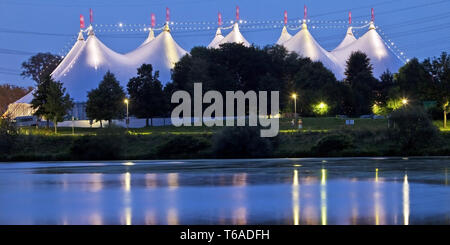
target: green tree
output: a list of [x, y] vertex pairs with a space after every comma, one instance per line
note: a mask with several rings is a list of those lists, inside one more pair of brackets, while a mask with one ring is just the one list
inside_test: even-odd
[[102, 120], [106, 120], [109, 122], [109, 126], [111, 126], [112, 119], [120, 119], [124, 118], [124, 103], [125, 93], [123, 89], [120, 84], [112, 73], [108, 71], [99, 85], [98, 88], [92, 90], [88, 92], [88, 100], [86, 104], [86, 115], [92, 120], [99, 121], [102, 128]]
[[377, 84], [377, 79], [373, 77], [373, 68], [367, 55], [362, 52], [358, 51], [351, 54], [350, 58], [347, 60], [347, 64], [345, 73], [346, 77], [345, 80], [346, 84], [351, 87], [353, 95], [353, 113], [357, 115], [366, 114], [370, 113], [371, 109], [374, 99], [374, 91]]
[[28, 77], [32, 79], [39, 84], [41, 81], [46, 79], [54, 70], [59, 64], [62, 60], [62, 57], [49, 53], [39, 53], [29, 58], [26, 62], [22, 62], [22, 68], [23, 70], [21, 74], [24, 77]]
[[403, 97], [408, 98], [411, 103], [419, 104], [423, 101], [427, 100], [431, 100], [435, 97], [434, 92], [434, 87], [432, 77], [430, 73], [426, 69], [423, 63], [419, 62], [418, 58], [414, 58], [407, 63], [399, 69], [399, 72], [395, 76], [396, 85], [400, 94], [397, 94], [396, 97]]
[[129, 94], [131, 103], [130, 104], [130, 113], [140, 118], [146, 118], [146, 127], [150, 126], [149, 125], [149, 118], [157, 116], [160, 116], [165, 113], [165, 107], [166, 103], [161, 82], [158, 79], [160, 73], [156, 70], [153, 76], [153, 69], [151, 64], [143, 64], [138, 70], [137, 77], [131, 78], [127, 85], [128, 94]]
[[67, 113], [73, 106], [73, 102], [66, 90], [61, 82], [57, 82], [51, 79], [50, 78], [46, 102], [43, 106], [45, 113], [45, 117], [53, 120], [55, 133], [57, 133], [57, 126], [58, 122], [64, 121], [64, 117]]
[[45, 78], [41, 78], [41, 80], [37, 85], [36, 89], [33, 93], [33, 98], [31, 102], [31, 106], [35, 111], [34, 110], [34, 115], [41, 118], [44, 117], [47, 121], [47, 129], [49, 126], [49, 118], [44, 116], [48, 114], [44, 106], [47, 102], [48, 98], [48, 94], [50, 86], [52, 79], [50, 75], [48, 74]]
[[423, 63], [426, 69], [432, 76], [433, 83], [435, 86], [435, 97], [443, 111], [444, 121], [444, 129], [447, 125], [447, 115], [449, 112], [450, 108], [449, 104], [450, 100], [450, 56], [445, 52], [443, 52], [440, 57], [431, 59], [426, 59]]

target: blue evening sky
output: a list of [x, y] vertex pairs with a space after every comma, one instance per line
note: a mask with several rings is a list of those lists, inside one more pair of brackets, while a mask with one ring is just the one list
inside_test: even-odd
[[[0, 0], [0, 84], [9, 83], [24, 86], [34, 85], [33, 81], [20, 77], [20, 64], [35, 52], [50, 52], [63, 55], [69, 50], [79, 29], [79, 15], [83, 13], [87, 24], [89, 20], [89, 8], [93, 8], [97, 37], [116, 52], [127, 52], [138, 46], [145, 38], [147, 33], [140, 31], [131, 31], [142, 27], [128, 26], [132, 24], [150, 24], [150, 13], [155, 13], [158, 25], [165, 21], [165, 7], [170, 7], [171, 21], [176, 22], [172, 34], [179, 45], [188, 50], [197, 45], [207, 45], [215, 34], [215, 24], [197, 24], [199, 22], [217, 22], [217, 12], [222, 11], [224, 21], [235, 19], [235, 6], [239, 4], [241, 19], [249, 21], [282, 21], [284, 9], [288, 11], [290, 20], [303, 18], [303, 7], [305, 3], [308, 7], [308, 18], [312, 21], [324, 21], [318, 29], [309, 29], [321, 45], [326, 49], [331, 50], [343, 39], [346, 29], [347, 14], [351, 9], [354, 21], [370, 20], [370, 8], [374, 6], [376, 24], [384, 34], [385, 38], [391, 40], [397, 48], [409, 58], [416, 57], [422, 59], [439, 55], [443, 51], [450, 51], [450, 0], [366, 0], [362, 1], [346, 0], [228, 0], [99, 0], [95, 1], [81, 0], [74, 1], [62, 0]], [[248, 30], [243, 26], [241, 30], [248, 41], [260, 46], [275, 43], [282, 28], [263, 28], [265, 24], [258, 24], [260, 28]], [[201, 28], [211, 27], [211, 30], [177, 30], [176, 27]], [[110, 24], [124, 23], [123, 31], [116, 27], [103, 27]], [[366, 29], [354, 31], [359, 37]], [[198, 22], [186, 26], [186, 22]], [[296, 31], [290, 31], [292, 35]]]

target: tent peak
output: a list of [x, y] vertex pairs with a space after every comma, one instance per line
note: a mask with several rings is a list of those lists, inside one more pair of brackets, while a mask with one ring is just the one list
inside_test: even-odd
[[167, 22], [164, 27], [163, 31], [168, 32], [170, 32], [170, 28], [168, 22]]
[[95, 35], [92, 25], [88, 27], [88, 35], [91, 36]]
[[79, 32], [77, 40], [82, 41], [84, 41], [85, 40], [83, 35], [83, 31], [81, 29], [80, 32]]
[[222, 35], [221, 28], [219, 27], [216, 32], [216, 36], [221, 36]]

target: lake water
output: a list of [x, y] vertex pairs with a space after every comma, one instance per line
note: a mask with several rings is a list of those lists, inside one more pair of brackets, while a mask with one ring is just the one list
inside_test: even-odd
[[448, 170], [450, 166], [450, 158], [354, 158], [312, 159], [223, 160], [191, 160], [169, 161], [63, 162], [10, 163], [0, 163], [0, 224], [124, 224], [292, 224], [296, 225], [355, 224], [396, 224], [400, 225], [421, 224], [450, 224], [450, 189], [448, 185]]

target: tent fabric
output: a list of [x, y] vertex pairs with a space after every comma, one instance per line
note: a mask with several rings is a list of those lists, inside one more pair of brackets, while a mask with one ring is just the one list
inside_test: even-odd
[[155, 39], [154, 31], [151, 27], [149, 33], [149, 34], [147, 38], [139, 47], [141, 47], [147, 44], [148, 43], [149, 43]]
[[247, 47], [250, 47], [251, 45], [244, 37], [240, 32], [238, 23], [234, 23], [232, 31], [221, 40], [218, 44], [219, 47], [221, 44], [230, 43], [235, 43], [242, 44]]
[[216, 32], [216, 34], [214, 38], [207, 47], [208, 48], [219, 48], [219, 44], [224, 38], [224, 36], [223, 36], [220, 28], [218, 28]]
[[170, 82], [171, 78], [171, 71], [174, 67], [176, 62], [178, 62], [188, 52], [179, 46], [175, 41], [170, 33], [170, 29], [167, 24], [164, 28], [163, 32], [158, 35], [154, 40], [148, 43], [143, 45], [135, 50], [125, 55], [126, 58], [131, 66], [135, 68], [135, 70], [143, 64], [152, 64], [154, 71], [158, 70], [160, 75], [159, 80], [164, 84]]
[[388, 69], [392, 72], [397, 72], [399, 68], [403, 65], [403, 62], [390, 50], [381, 37], [377, 32], [373, 22], [371, 22], [369, 27], [369, 31], [367, 32], [361, 37], [349, 45], [340, 49], [335, 49], [332, 53], [336, 58], [340, 65], [345, 67], [346, 62], [350, 56], [353, 52], [360, 51], [366, 54], [370, 59], [371, 63], [373, 67], [373, 73], [375, 77], [379, 77]]
[[277, 45], [281, 45], [291, 38], [292, 38], [292, 35], [287, 31], [287, 27], [285, 25], [283, 28], [280, 36], [276, 43]]
[[85, 44], [85, 40], [82, 31], [80, 31], [76, 42], [74, 45], [61, 62], [55, 69], [51, 74], [53, 77], [57, 77], [64, 73], [66, 69], [72, 65], [72, 62], [82, 49]]
[[350, 45], [357, 40], [354, 35], [352, 29], [352, 27], [349, 27], [346, 34], [344, 39], [343, 40], [332, 52], [342, 49]]
[[136, 74], [136, 67], [132, 66], [125, 56], [115, 52], [106, 46], [95, 36], [94, 31], [90, 27], [88, 38], [76, 57], [71, 62], [70, 66], [65, 69], [63, 73], [52, 76], [54, 80], [61, 81], [69, 94], [74, 100], [74, 102], [83, 102], [87, 101], [87, 95], [88, 91], [95, 89], [108, 71], [112, 71], [122, 86], [126, 87], [128, 80]]
[[283, 43], [283, 45], [288, 51], [297, 53], [301, 56], [310, 58], [313, 61], [318, 61], [322, 62], [324, 66], [331, 70], [335, 75], [337, 79], [342, 79], [344, 70], [340, 63], [336, 59], [336, 58], [327, 51], [320, 46], [311, 34], [308, 29], [306, 23], [303, 23], [300, 31], [294, 36], [290, 39]]

